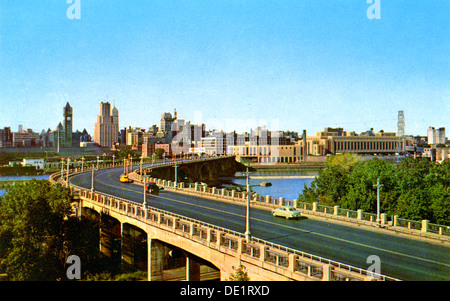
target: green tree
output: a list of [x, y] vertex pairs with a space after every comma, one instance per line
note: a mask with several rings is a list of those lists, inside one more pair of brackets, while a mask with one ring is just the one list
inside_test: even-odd
[[427, 219], [432, 222], [446, 225], [450, 224], [450, 160], [442, 163], [431, 162], [428, 158], [415, 159], [411, 157], [404, 158], [397, 164], [392, 164], [377, 158], [371, 160], [363, 161], [354, 155], [343, 154], [330, 157], [327, 161], [324, 169], [319, 172], [319, 176], [311, 183], [310, 187], [305, 187], [302, 194], [300, 194], [298, 200], [308, 202], [317, 202], [321, 204], [333, 206], [338, 205], [343, 208], [355, 210], [362, 209], [367, 212], [376, 212], [376, 190], [373, 186], [379, 178], [382, 185], [380, 193], [381, 211], [390, 215], [398, 215], [403, 218], [415, 220]]
[[376, 158], [375, 159], [357, 163], [354, 167], [348, 177], [347, 190], [348, 191], [347, 195], [343, 196], [339, 205], [344, 208], [354, 210], [361, 209], [367, 212], [376, 212], [377, 208], [377, 192], [373, 185], [377, 183], [377, 178], [383, 184], [381, 198], [382, 207], [385, 209], [391, 205], [390, 195], [395, 189], [395, 182], [393, 181], [394, 169], [391, 164], [383, 160]]
[[114, 151], [115, 159], [116, 162], [120, 162], [124, 159], [128, 159], [128, 156], [135, 158], [136, 156], [135, 152], [130, 149], [122, 149], [120, 150], [116, 150]]
[[354, 167], [362, 162], [361, 158], [356, 155], [348, 153], [337, 155], [328, 158], [324, 168], [319, 172], [319, 176], [315, 179], [311, 185], [312, 189], [305, 189], [303, 193], [304, 195], [298, 199], [302, 201], [317, 201], [322, 204], [327, 205], [333, 205], [340, 204], [342, 197], [348, 194], [348, 186], [349, 176]]
[[162, 148], [157, 148], [154, 153], [154, 156], [156, 160], [162, 159], [165, 152], [166, 151]]
[[[90, 256], [95, 256], [95, 250], [88, 250], [90, 246], [98, 246], [98, 238], [90, 237], [91, 233], [98, 233], [98, 225], [96, 231], [92, 232], [92, 222], [78, 219], [70, 215], [72, 211], [70, 203], [72, 199], [68, 189], [60, 185], [52, 185], [48, 180], [32, 180], [26, 184], [16, 185], [7, 189], [6, 193], [0, 200], [0, 258], [4, 258], [4, 267], [11, 280], [49, 280], [66, 279], [66, 260], [69, 255], [75, 254], [89, 261]], [[86, 242], [91, 242], [87, 247]]]
[[245, 266], [241, 265], [240, 264], [237, 268], [233, 267], [234, 272], [230, 274], [229, 279], [229, 281], [249, 281], [250, 279], [246, 270]]

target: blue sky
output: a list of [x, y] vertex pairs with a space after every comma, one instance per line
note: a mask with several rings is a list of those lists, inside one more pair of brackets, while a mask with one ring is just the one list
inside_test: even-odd
[[43, 129], [54, 128], [62, 119], [63, 107], [68, 99], [74, 110], [74, 129], [87, 129], [92, 135], [100, 101], [114, 102], [119, 111], [120, 127], [130, 126], [147, 127], [160, 123], [161, 113], [177, 108], [178, 116], [194, 122], [205, 122], [208, 128], [236, 129], [240, 132], [265, 123], [269, 129], [301, 131], [307, 129], [309, 136], [328, 127], [339, 127], [359, 133], [368, 129], [397, 131], [397, 110], [405, 110], [406, 134], [425, 135], [429, 126], [450, 128], [450, 0], [380, 0], [381, 19], [368, 19], [366, 12], [370, 5], [364, 0], [296, 0], [292, 1], [240, 0], [175, 1], [165, 0], [132, 1], [118, 0], [80, 0], [80, 19], [69, 19], [66, 12], [70, 5], [64, 0], [1, 0], [0, 5], [0, 127], [9, 126], [16, 132], [19, 124], [39, 132]]

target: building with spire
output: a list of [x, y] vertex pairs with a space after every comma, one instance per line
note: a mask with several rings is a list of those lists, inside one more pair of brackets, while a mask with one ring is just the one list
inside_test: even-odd
[[68, 148], [72, 147], [72, 139], [73, 117], [73, 110], [68, 101], [63, 110], [63, 114], [64, 120], [62, 125], [61, 121], [56, 128], [55, 132], [53, 134], [53, 145], [57, 147], [61, 147]]

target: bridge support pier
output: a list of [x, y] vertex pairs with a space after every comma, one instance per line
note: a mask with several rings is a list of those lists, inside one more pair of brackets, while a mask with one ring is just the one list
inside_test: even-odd
[[148, 281], [163, 281], [164, 257], [167, 252], [168, 252], [167, 248], [163, 244], [158, 241], [153, 239], [149, 235], [147, 239], [148, 245], [148, 259], [147, 261], [148, 265], [147, 269], [148, 275]]
[[200, 281], [200, 264], [196, 261], [191, 259], [189, 255], [190, 254], [186, 254], [186, 280], [189, 281]]

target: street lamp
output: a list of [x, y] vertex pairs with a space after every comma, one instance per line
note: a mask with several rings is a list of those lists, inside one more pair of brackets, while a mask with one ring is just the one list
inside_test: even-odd
[[[147, 194], [146, 189], [147, 183], [146, 179], [147, 180], [146, 170], [144, 168], [144, 175], [143, 179], [144, 187], [144, 193], [143, 204], [145, 209], [147, 209]], [[142, 177], [142, 172], [141, 175]]]
[[385, 185], [379, 183], [379, 178], [377, 178], [377, 184], [372, 186], [377, 187], [377, 217], [376, 221], [379, 225], [381, 221], [380, 216], [380, 188]]
[[259, 184], [255, 185], [250, 185], [249, 182], [250, 178], [249, 177], [250, 172], [249, 171], [249, 165], [247, 165], [246, 170], [246, 188], [247, 194], [246, 215], [246, 225], [245, 238], [247, 242], [249, 242], [251, 238], [250, 225], [250, 188], [253, 187], [257, 186], [266, 187], [272, 186], [273, 185], [269, 182], [263, 182]]
[[66, 187], [70, 186], [69, 185], [69, 174], [70, 162], [70, 158], [67, 158], [67, 178]]
[[61, 181], [65, 180], [64, 179], [64, 158], [61, 158]]
[[91, 192], [94, 192], [94, 172], [95, 168], [94, 164], [92, 164], [92, 168], [91, 181]]
[[251, 236], [250, 227], [250, 194], [249, 175], [249, 169], [247, 165], [246, 170], [246, 185], [247, 195], [246, 214], [246, 228], [245, 235], [247, 243], [249, 241], [250, 241]]

